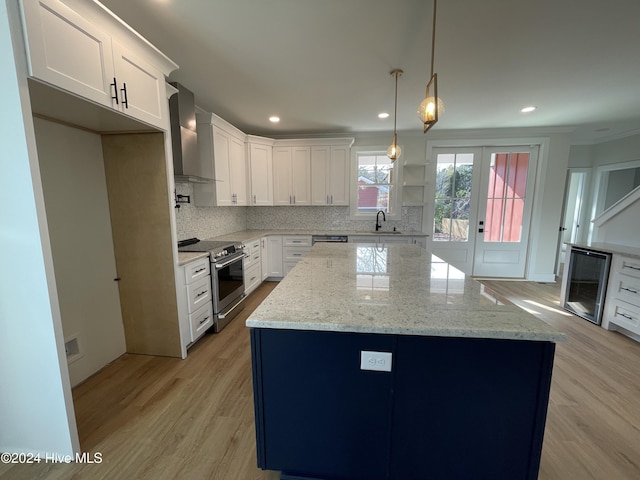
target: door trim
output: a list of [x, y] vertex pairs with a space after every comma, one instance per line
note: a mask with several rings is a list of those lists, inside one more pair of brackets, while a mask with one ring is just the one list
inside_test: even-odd
[[[511, 138], [504, 137], [500, 138], [493, 137], [485, 138], [461, 139], [427, 139], [425, 151], [427, 170], [427, 178], [435, 178], [436, 167], [433, 148], [505, 147], [521, 146], [526, 145], [539, 147], [535, 182], [533, 194], [533, 200], [527, 257], [525, 269], [525, 280], [544, 282], [555, 281], [555, 275], [537, 274], [532, 270], [532, 266], [537, 264], [538, 251], [544, 241], [541, 231], [543, 215], [542, 208], [544, 201], [544, 192], [546, 181], [545, 175], [549, 160], [550, 145], [551, 141], [550, 137], [534, 136], [529, 137], [519, 136]], [[432, 228], [435, 187], [433, 182], [428, 182], [425, 195], [427, 200], [423, 209], [423, 227], [426, 232]], [[431, 240], [429, 236], [427, 249], [431, 248]], [[556, 246], [556, 236], [552, 241]]]

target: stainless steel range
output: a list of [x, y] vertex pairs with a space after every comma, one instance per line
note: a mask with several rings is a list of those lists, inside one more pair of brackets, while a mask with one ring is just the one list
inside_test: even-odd
[[245, 245], [219, 241], [200, 241], [197, 237], [178, 242], [178, 252], [208, 252], [210, 257], [213, 306], [215, 317], [213, 331], [218, 332], [228, 324], [244, 307], [243, 300], [245, 299], [243, 262]]

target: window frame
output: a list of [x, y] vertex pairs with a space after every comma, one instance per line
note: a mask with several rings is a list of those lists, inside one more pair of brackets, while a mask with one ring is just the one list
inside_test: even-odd
[[[350, 220], [366, 220], [375, 219], [378, 210], [367, 212], [360, 212], [358, 209], [358, 171], [359, 157], [366, 155], [386, 156], [387, 147], [381, 146], [363, 146], [361, 147], [352, 147], [351, 151], [350, 170]], [[400, 160], [395, 160], [394, 165], [395, 174], [393, 183], [392, 183], [395, 194], [391, 196], [390, 213], [385, 212], [386, 220], [401, 220], [402, 211], [402, 164]], [[403, 149], [402, 145], [398, 146]]]

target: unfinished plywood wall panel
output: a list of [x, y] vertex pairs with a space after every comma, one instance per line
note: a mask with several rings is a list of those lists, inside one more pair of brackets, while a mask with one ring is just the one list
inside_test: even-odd
[[164, 134], [160, 133], [103, 135], [102, 140], [108, 191], [121, 302], [127, 349], [129, 353], [160, 355], [181, 357], [181, 349], [170, 223], [170, 208], [164, 142]]

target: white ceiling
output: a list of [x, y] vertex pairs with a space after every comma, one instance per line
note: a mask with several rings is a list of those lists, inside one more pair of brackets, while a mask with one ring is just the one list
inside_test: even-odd
[[[398, 83], [398, 132], [420, 132], [423, 128], [415, 113], [428, 80], [433, 2], [421, 0], [101, 0], [110, 9], [181, 66], [171, 77], [194, 92], [199, 107], [216, 113], [247, 133], [272, 136], [337, 134], [388, 131], [393, 129], [394, 78], [388, 74], [394, 67], [405, 70]], [[574, 127], [573, 143], [592, 143], [640, 132], [640, 0], [439, 0], [437, 18], [435, 68], [446, 111], [433, 131], [517, 127]], [[531, 103], [539, 109], [525, 116], [518, 109]], [[271, 125], [267, 118], [275, 113], [283, 119], [278, 126]], [[392, 113], [386, 121], [376, 118], [381, 110]]]

